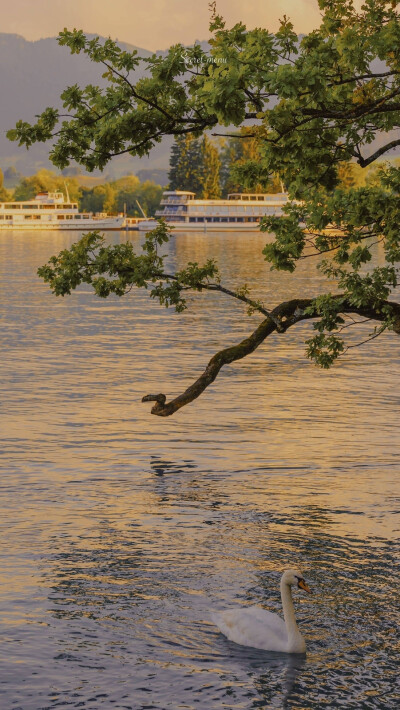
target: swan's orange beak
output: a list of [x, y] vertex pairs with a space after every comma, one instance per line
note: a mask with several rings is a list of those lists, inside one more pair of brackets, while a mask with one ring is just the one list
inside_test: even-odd
[[300, 579], [298, 583], [298, 587], [303, 590], [310, 594], [312, 594], [312, 592], [311, 590], [303, 579]]

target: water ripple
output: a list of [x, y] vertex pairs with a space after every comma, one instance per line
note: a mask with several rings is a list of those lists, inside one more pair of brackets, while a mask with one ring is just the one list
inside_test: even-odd
[[[255, 354], [225, 370], [199, 401], [171, 419], [159, 421], [140, 400], [144, 393], [157, 390], [176, 395], [196, 377], [215, 350], [240, 340], [255, 326], [240, 307], [231, 310], [215, 294], [201, 295], [181, 317], [159, 308], [141, 292], [99, 302], [84, 287], [65, 300], [56, 300], [35, 277], [36, 267], [77, 238], [74, 234], [0, 234], [0, 267], [5, 296], [0, 306], [3, 345], [1, 390], [3, 403], [2, 477], [3, 529], [1, 638], [4, 707], [16, 710], [71, 708], [248, 710], [258, 708], [384, 710], [400, 706], [397, 670], [399, 651], [399, 475], [398, 394], [393, 384], [400, 373], [393, 334], [375, 341], [328, 372], [319, 372], [304, 359], [302, 342], [309, 332], [309, 324], [270, 339]], [[255, 280], [255, 294], [271, 306], [285, 298], [319, 292], [322, 280], [308, 259], [293, 278], [271, 272], [260, 256], [265, 236], [225, 235], [174, 236], [169, 246], [169, 265], [180, 267], [189, 259], [220, 258], [224, 280], [231, 287]], [[297, 617], [308, 644], [308, 657], [289, 657], [241, 647], [226, 640], [211, 622], [211, 610], [256, 603], [280, 614], [279, 579], [283, 567], [301, 565], [315, 595], [295, 598]], [[140, 235], [113, 234], [110, 239], [140, 241]]]

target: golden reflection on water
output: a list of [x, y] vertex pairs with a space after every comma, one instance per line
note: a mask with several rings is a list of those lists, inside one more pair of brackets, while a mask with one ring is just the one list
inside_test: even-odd
[[[365, 694], [377, 692], [362, 660], [363, 653], [383, 683], [392, 674], [392, 659], [383, 612], [391, 604], [387, 628], [396, 629], [392, 554], [398, 537], [399, 466], [397, 337], [389, 334], [344, 358], [332, 371], [319, 371], [304, 358], [304, 340], [311, 331], [310, 323], [271, 337], [251, 356], [225, 369], [199, 400], [166, 420], [152, 416], [141, 396], [162, 390], [170, 398], [189, 386], [217, 350], [239, 341], [257, 326], [259, 316], [248, 318], [243, 307], [213, 293], [191, 296], [189, 310], [180, 316], [159, 307], [143, 291], [102, 301], [81, 286], [71, 297], [57, 300], [35, 276], [36, 268], [78, 238], [68, 233], [0, 235], [3, 427], [4, 511], [8, 550], [3, 565], [4, 621], [17, 665], [23, 661], [30, 669], [38, 647], [49, 665], [60, 702], [69, 702], [74, 684], [73, 659], [80, 658], [84, 668], [103, 666], [106, 702], [111, 702], [110, 688], [120, 687], [127, 662], [136, 694], [143, 685], [155, 684], [156, 698], [169, 697], [171, 683], [180, 686], [180, 697], [190, 709], [200, 689], [194, 681], [191, 692], [181, 673], [208, 679], [207, 710], [219, 709], [226, 701], [223, 677], [227, 673], [235, 693], [256, 692], [267, 703], [292, 693], [292, 707], [303, 707], [297, 684], [317, 674], [329, 699], [351, 697], [341, 689], [332, 675], [360, 665]], [[312, 667], [297, 668], [294, 680], [286, 667], [271, 665], [265, 673], [265, 658], [245, 656], [255, 669], [250, 672], [238, 650], [226, 647], [209, 622], [210, 605], [260, 602], [278, 611], [278, 571], [294, 561], [305, 568], [316, 597], [296, 601], [311, 644]], [[316, 295], [324, 286], [311, 258], [303, 261], [294, 277], [271, 271], [260, 255], [266, 234], [174, 235], [168, 248], [168, 269], [215, 257], [220, 263], [224, 285], [255, 284], [253, 295], [270, 307], [287, 298]], [[107, 235], [107, 240], [142, 242], [141, 234]], [[37, 710], [24, 695], [20, 704], [26, 710]], [[371, 634], [380, 641], [370, 657]], [[71, 690], [60, 695], [64, 674]], [[349, 631], [349, 614], [355, 627], [366, 631]], [[320, 709], [314, 695], [308, 706]], [[232, 665], [240, 681], [230, 678]], [[85, 680], [94, 685], [90, 670]], [[387, 667], [379, 649], [385, 649]]]

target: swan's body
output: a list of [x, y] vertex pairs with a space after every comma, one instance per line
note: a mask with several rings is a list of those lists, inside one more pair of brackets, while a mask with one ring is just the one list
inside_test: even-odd
[[220, 630], [227, 638], [235, 643], [264, 650], [291, 653], [306, 653], [306, 644], [297, 626], [292, 599], [291, 588], [294, 585], [311, 593], [300, 572], [296, 570], [287, 570], [282, 576], [280, 586], [284, 619], [277, 615], [257, 606], [253, 606], [245, 608], [234, 608], [226, 611], [215, 613], [212, 618]]

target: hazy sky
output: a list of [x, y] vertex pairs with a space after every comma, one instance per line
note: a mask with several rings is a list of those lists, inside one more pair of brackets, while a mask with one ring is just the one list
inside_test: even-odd
[[[208, 0], [11, 0], [0, 0], [1, 21], [0, 32], [17, 33], [30, 40], [57, 35], [60, 29], [76, 27], [85, 31], [112, 37], [151, 50], [164, 49], [174, 43], [192, 44], [196, 39], [207, 39], [209, 35], [208, 28], [209, 17]], [[291, 18], [298, 33], [305, 33], [319, 24], [319, 12], [317, 0], [217, 0], [217, 8], [230, 25], [242, 19], [248, 27], [263, 26], [274, 32], [278, 26], [278, 19], [285, 14]]]

